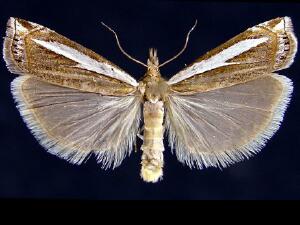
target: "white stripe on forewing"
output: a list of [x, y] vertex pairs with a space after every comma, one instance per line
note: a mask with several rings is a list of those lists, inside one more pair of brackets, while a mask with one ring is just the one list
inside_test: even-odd
[[282, 20], [272, 29], [276, 31], [284, 30], [284, 19], [280, 19]]
[[27, 33], [28, 31], [28, 29], [23, 26], [20, 22], [14, 19], [13, 20], [15, 21], [16, 31], [22, 33]]
[[54, 52], [57, 54], [61, 55], [78, 63], [76, 67], [84, 69], [91, 71], [111, 77], [125, 82], [130, 84], [134, 86], [138, 86], [138, 84], [134, 78], [133, 78], [128, 74], [106, 63], [95, 60], [73, 48], [57, 42], [49, 42], [41, 40], [33, 39], [33, 41], [49, 50]]
[[253, 39], [249, 39], [241, 41], [235, 44], [213, 56], [205, 60], [196, 63], [173, 76], [167, 83], [170, 84], [174, 84], [181, 81], [191, 77], [197, 74], [203, 73], [210, 70], [223, 66], [244, 63], [242, 62], [230, 62], [232, 63], [226, 62], [226, 61], [231, 59], [249, 50], [254, 47], [258, 46], [258, 45], [267, 41], [269, 39], [266, 37], [261, 37], [263, 38]]

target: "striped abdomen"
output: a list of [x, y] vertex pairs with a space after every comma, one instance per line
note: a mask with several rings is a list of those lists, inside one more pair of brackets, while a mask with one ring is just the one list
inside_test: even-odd
[[163, 167], [163, 153], [164, 149], [163, 140], [163, 131], [164, 133], [163, 125], [164, 109], [162, 100], [154, 103], [148, 101], [144, 103], [144, 140], [143, 144], [141, 148], [143, 152], [142, 159], [142, 163], [141, 176], [144, 181], [151, 182], [156, 182], [162, 177], [163, 173], [162, 169]]

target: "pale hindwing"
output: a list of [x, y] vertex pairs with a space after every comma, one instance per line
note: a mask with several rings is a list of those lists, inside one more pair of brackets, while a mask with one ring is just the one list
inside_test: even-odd
[[12, 92], [22, 116], [25, 121], [32, 132], [39, 141], [49, 152], [67, 160], [73, 163], [80, 164], [91, 152], [96, 155], [98, 162], [101, 162], [105, 168], [110, 166], [114, 167], [118, 166], [127, 154], [130, 154], [137, 134], [140, 120], [140, 98], [133, 96], [101, 96], [100, 94], [85, 92], [79, 90], [53, 85], [42, 81], [37, 78], [26, 76], [22, 76], [12, 81]]
[[292, 83], [288, 78], [274, 74], [264, 77], [242, 84], [187, 96], [174, 94], [169, 96], [167, 105], [166, 126], [169, 132], [169, 142], [172, 149], [176, 149], [176, 154], [179, 160], [186, 163], [191, 167], [195, 166], [199, 168], [212, 166], [217, 167], [225, 167], [233, 163], [249, 157], [260, 150], [264, 146], [266, 142], [277, 130], [281, 122], [293, 88]]

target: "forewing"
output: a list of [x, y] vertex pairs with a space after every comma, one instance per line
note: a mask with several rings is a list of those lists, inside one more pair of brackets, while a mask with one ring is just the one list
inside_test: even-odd
[[181, 94], [190, 94], [212, 90], [231, 86], [237, 84], [253, 80], [266, 74], [289, 67], [293, 60], [297, 50], [297, 41], [293, 31], [292, 23], [290, 17], [283, 17], [274, 19], [250, 28], [223, 44], [202, 56], [189, 66], [175, 75], [168, 81], [171, 91]]
[[12, 83], [12, 93], [25, 122], [39, 141], [49, 152], [67, 160], [73, 163], [80, 164], [91, 153], [95, 154], [99, 162], [102, 162], [104, 167], [118, 166], [126, 155], [130, 153], [137, 134], [140, 120], [140, 99], [135, 96], [105, 96], [95, 93], [85, 92], [78, 90], [59, 86], [48, 83], [31, 76], [22, 76], [15, 79]]
[[199, 168], [211, 166], [220, 167], [225, 167], [230, 164], [246, 158], [259, 151], [273, 134], [278, 129], [292, 92], [292, 82], [286, 77], [273, 74], [248, 82], [228, 87], [190, 95], [169, 95], [167, 103], [166, 126], [169, 132], [169, 142], [172, 149], [176, 149], [176, 154], [179, 160], [186, 163], [191, 167], [195, 166]]
[[45, 27], [22, 19], [10, 18], [7, 24], [7, 29], [3, 51], [5, 61], [10, 71], [17, 74], [26, 75], [32, 75], [50, 83], [62, 86], [90, 92], [100, 93], [104, 95], [116, 95], [123, 96], [134, 92], [138, 84], [135, 79], [124, 71], [101, 56], [86, 48]]

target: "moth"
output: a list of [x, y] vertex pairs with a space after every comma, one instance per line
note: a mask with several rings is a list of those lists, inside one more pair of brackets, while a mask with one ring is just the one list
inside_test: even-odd
[[10, 72], [21, 75], [11, 83], [11, 90], [21, 115], [34, 136], [47, 151], [75, 164], [80, 164], [92, 154], [96, 156], [97, 162], [101, 163], [103, 168], [119, 166], [124, 158], [132, 152], [138, 135], [143, 139], [140, 175], [145, 182], [156, 182], [162, 178], [164, 163], [163, 157], [164, 147], [163, 140], [166, 133], [170, 147], [180, 161], [192, 168], [217, 167], [222, 168], [249, 157], [258, 152], [278, 129], [283, 119], [284, 113], [290, 100], [293, 87], [291, 79], [274, 72], [290, 67], [297, 51], [297, 42], [290, 17], [282, 17], [265, 22], [248, 29], [216, 48], [208, 52], [167, 80], [160, 75], [160, 68], [179, 56], [186, 48], [190, 34], [194, 27], [187, 34], [184, 48], [175, 56], [160, 65], [156, 49], [150, 49], [147, 64], [140, 61], [129, 55], [121, 46], [117, 35], [114, 30], [103, 24], [114, 33], [117, 43], [123, 53], [131, 59], [147, 68], [141, 80], [137, 81], [126, 72], [103, 57], [88, 49], [45, 27], [22, 19], [12, 18], [8, 20], [3, 52], [4, 59]]

